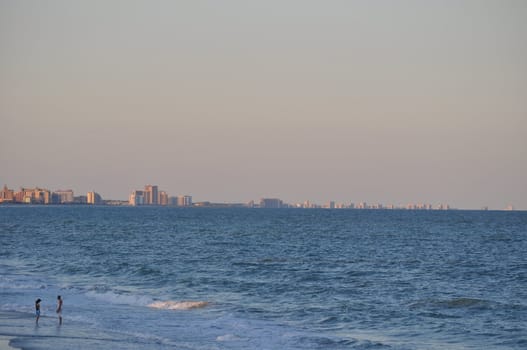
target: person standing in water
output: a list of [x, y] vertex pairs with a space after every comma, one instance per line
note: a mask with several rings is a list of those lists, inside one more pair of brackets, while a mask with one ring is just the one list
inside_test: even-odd
[[40, 315], [40, 304], [41, 300], [39, 297], [35, 302], [35, 306], [36, 320], [36, 321], [37, 326], [39, 321]]
[[57, 298], [57, 307], [56, 312], [58, 316], [59, 320], [59, 325], [62, 325], [62, 309], [63, 301], [60, 295], [58, 295]]

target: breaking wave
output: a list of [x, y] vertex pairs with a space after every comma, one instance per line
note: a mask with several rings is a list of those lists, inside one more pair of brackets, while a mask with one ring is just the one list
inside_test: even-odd
[[107, 292], [100, 293], [93, 291], [88, 291], [85, 295], [89, 297], [100, 301], [107, 302], [113, 304], [122, 304], [131, 305], [144, 306], [152, 302], [152, 298], [144, 296], [140, 296], [127, 294], [120, 294], [109, 291]]
[[209, 302], [203, 301], [157, 301], [149, 304], [146, 306], [157, 309], [174, 310], [187, 310], [205, 307], [209, 305]]
[[173, 310], [187, 310], [206, 307], [210, 303], [205, 301], [174, 301], [170, 300], [166, 301], [157, 301], [147, 296], [143, 296], [127, 294], [119, 294], [111, 291], [100, 293], [94, 291], [90, 291], [85, 294], [87, 296], [94, 299], [114, 304], [122, 304], [140, 306], [148, 307], [156, 309]]

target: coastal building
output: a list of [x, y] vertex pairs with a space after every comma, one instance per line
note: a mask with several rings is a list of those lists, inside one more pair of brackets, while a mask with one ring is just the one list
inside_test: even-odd
[[0, 192], [0, 203], [10, 203], [14, 202], [15, 198], [14, 191], [10, 189], [8, 189], [7, 185], [4, 185], [3, 189]]
[[79, 195], [81, 196], [76, 196], [75, 195], [73, 204], [87, 204], [87, 196], [83, 195]]
[[38, 188], [23, 188], [18, 192], [14, 193], [13, 202], [23, 203], [28, 204], [52, 204], [52, 195], [50, 190]]
[[366, 202], [361, 202], [357, 205], [357, 209], [368, 209], [368, 206]]
[[159, 194], [159, 200], [158, 204], [162, 206], [167, 206], [169, 202], [169, 198], [167, 193], [164, 191], [160, 191]]
[[335, 209], [335, 202], [333, 201], [331, 201], [327, 203], [323, 206], [323, 208], [330, 209]]
[[156, 185], [145, 185], [143, 190], [136, 190], [132, 191], [129, 197], [128, 203], [133, 206], [142, 205], [161, 205], [165, 206], [173, 203], [172, 197], [169, 198], [168, 194], [164, 191], [159, 191], [158, 186]]
[[97, 193], [93, 191], [87, 193], [87, 198], [86, 200], [87, 204], [98, 205], [98, 204], [102, 204], [102, 200], [101, 196]]
[[70, 189], [66, 190], [57, 190], [52, 193], [55, 197], [56, 203], [54, 200], [54, 203], [61, 204], [73, 203], [74, 201], [74, 194], [73, 190]]
[[159, 204], [158, 193], [158, 186], [156, 185], [146, 185], [144, 189], [144, 204], [149, 205], [157, 205]]
[[129, 204], [133, 206], [143, 205], [145, 204], [145, 200], [144, 191], [140, 190], [134, 190], [130, 195], [129, 200]]
[[168, 199], [168, 205], [171, 206], [177, 206], [178, 200], [179, 199], [175, 196], [170, 196]]
[[283, 206], [283, 201], [277, 198], [262, 198], [260, 201], [260, 207], [263, 208], [282, 208]]
[[182, 195], [177, 197], [177, 205], [183, 207], [187, 207], [192, 206], [192, 196], [186, 195]]
[[51, 191], [44, 189], [37, 188], [36, 190], [35, 188], [35, 202], [41, 204], [51, 204], [52, 200], [52, 196]]

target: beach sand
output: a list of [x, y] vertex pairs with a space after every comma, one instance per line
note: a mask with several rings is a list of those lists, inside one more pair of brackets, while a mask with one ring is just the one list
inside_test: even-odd
[[13, 337], [4, 336], [0, 336], [0, 350], [8, 350], [17, 349], [12, 347], [9, 344]]
[[[110, 330], [106, 332], [102, 332], [79, 322], [73, 322], [65, 318], [63, 326], [59, 326], [56, 317], [42, 315], [39, 322], [39, 326], [35, 326], [35, 319], [32, 314], [7, 311], [0, 311], [0, 350], [11, 350], [16, 349], [31, 350], [58, 349], [56, 350], [79, 349], [147, 349], [151, 348], [153, 344], [149, 340], [139, 341], [135, 336], [128, 336], [124, 334], [115, 333]], [[156, 344], [158, 348], [163, 348], [163, 345]]]

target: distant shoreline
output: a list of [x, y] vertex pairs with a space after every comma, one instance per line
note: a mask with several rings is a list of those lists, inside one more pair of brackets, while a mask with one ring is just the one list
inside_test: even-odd
[[131, 205], [127, 203], [117, 204], [98, 204], [76, 203], [53, 204], [19, 203], [12, 203], [0, 202], [0, 207], [118, 207], [141, 208], [159, 208], [182, 209], [202, 209], [206, 208], [219, 209], [240, 209], [263, 210], [316, 210], [339, 211], [401, 211], [424, 212], [437, 212], [460, 211], [502, 212], [523, 212], [527, 211], [523, 209], [478, 209], [472, 208], [424, 209], [410, 209], [402, 207], [388, 208], [331, 208], [321, 207], [307, 208], [291, 206], [276, 208], [251, 207], [244, 204], [236, 203], [216, 203], [204, 204], [197, 202], [190, 206], [158, 205]]

